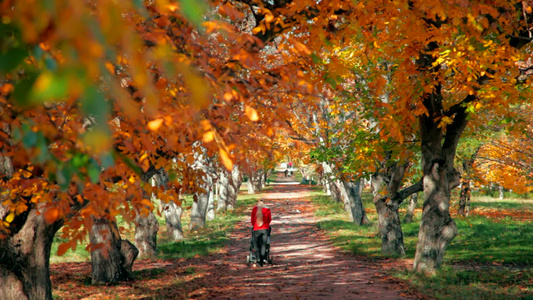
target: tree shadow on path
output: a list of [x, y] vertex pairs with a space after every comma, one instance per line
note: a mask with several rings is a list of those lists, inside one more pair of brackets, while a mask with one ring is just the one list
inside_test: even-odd
[[272, 224], [271, 253], [274, 258], [274, 265], [270, 266], [254, 268], [246, 264], [251, 229], [248, 220], [239, 223], [231, 237], [232, 241], [225, 256], [212, 262], [214, 270], [205, 279], [218, 282], [208, 291], [197, 295], [191, 294], [191, 298], [212, 299], [382, 299], [409, 299], [398, 291], [391, 289], [389, 285], [381, 279], [383, 276], [377, 267], [339, 252], [318, 229], [316, 220], [314, 218], [309, 200], [307, 187], [293, 184], [283, 185], [274, 185], [274, 190], [262, 195], [266, 204], [272, 209], [273, 219]]

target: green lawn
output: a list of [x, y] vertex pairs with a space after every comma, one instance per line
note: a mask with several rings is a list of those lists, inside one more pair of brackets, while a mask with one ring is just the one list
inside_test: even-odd
[[[409, 283], [412, 288], [438, 299], [533, 299], [533, 222], [515, 220], [511, 217], [495, 220], [482, 216], [472, 215], [465, 218], [455, 218], [459, 233], [447, 250], [443, 266], [435, 277], [425, 277], [401, 268], [391, 271], [392, 275]], [[319, 227], [328, 232], [333, 242], [347, 252], [372, 258], [385, 258], [380, 252], [380, 240], [377, 236], [377, 216], [369, 194], [365, 193], [363, 198], [365, 207], [370, 212], [368, 216], [372, 224], [367, 226], [357, 226], [350, 222], [340, 203], [336, 203], [317, 188], [312, 194], [312, 199], [318, 209], [314, 212], [319, 218]], [[473, 198], [472, 207], [483, 207], [514, 211], [532, 210], [533, 201], [515, 200], [491, 200], [487, 198], [478, 199]], [[414, 258], [421, 214], [417, 212], [411, 224], [402, 224], [407, 259]], [[419, 201], [419, 209], [423, 202]]]

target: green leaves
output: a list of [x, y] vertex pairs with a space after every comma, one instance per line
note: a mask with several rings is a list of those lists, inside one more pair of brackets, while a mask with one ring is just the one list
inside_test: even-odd
[[10, 72], [14, 69], [28, 56], [29, 52], [26, 49], [19, 47], [9, 49], [6, 53], [0, 53], [0, 73], [6, 73]]
[[202, 0], [180, 0], [181, 10], [185, 17], [191, 21], [196, 27], [200, 27], [202, 22], [202, 17], [207, 11], [207, 4]]
[[110, 108], [104, 97], [96, 87], [90, 84], [86, 89], [83, 95], [82, 100], [82, 109], [86, 115], [86, 116], [94, 118], [96, 124], [101, 125], [105, 124], [108, 118], [110, 112]]
[[69, 75], [62, 73], [54, 73], [47, 71], [43, 71], [35, 81], [31, 94], [29, 95], [32, 102], [42, 103], [46, 101], [57, 100], [61, 100], [67, 96], [69, 83]]

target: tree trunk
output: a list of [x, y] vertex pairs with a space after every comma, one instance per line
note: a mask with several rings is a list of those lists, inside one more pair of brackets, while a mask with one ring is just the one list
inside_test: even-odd
[[134, 261], [139, 254], [139, 250], [127, 240], [121, 240], [116, 223], [103, 218], [95, 220], [89, 234], [90, 241], [94, 248], [91, 252], [92, 274], [92, 284], [113, 284], [120, 281], [132, 279], [132, 266]]
[[140, 212], [137, 212], [135, 219], [136, 224], [135, 233], [135, 244], [138, 248], [140, 257], [147, 257], [154, 258], [157, 254], [157, 233], [159, 229], [159, 225], [157, 220], [155, 216], [151, 210], [146, 217], [142, 216]]
[[207, 221], [211, 221], [215, 219], [215, 212], [214, 193], [214, 189], [211, 187], [208, 194], [208, 202], [207, 206], [206, 219]]
[[423, 179], [424, 185], [424, 202], [414, 266], [415, 271], [433, 275], [442, 262], [446, 248], [457, 234], [457, 227], [449, 212], [450, 194], [449, 183], [445, 169], [442, 165], [437, 162], [433, 164], [430, 173], [425, 175]]
[[336, 182], [334, 181], [329, 181], [327, 185], [331, 195], [332, 199], [337, 202], [343, 202], [343, 198], [342, 197], [341, 192], [336, 184]]
[[[181, 206], [172, 201], [170, 201], [167, 203], [161, 200], [161, 209], [165, 218], [166, 226], [167, 230], [167, 234], [169, 238], [175, 241], [179, 241], [184, 239], [183, 231], [181, 222], [181, 218], [183, 210]], [[167, 188], [167, 184], [169, 183], [169, 177], [164, 169], [160, 169], [157, 174], [154, 175], [151, 180], [152, 182], [152, 186], [161, 186]], [[156, 200], [156, 196], [154, 193], [152, 196], [152, 201], [155, 202]], [[155, 237], [147, 237], [146, 240], [153, 240]], [[158, 228], [153, 234], [157, 235]]]
[[190, 229], [195, 230], [205, 227], [207, 209], [209, 198], [209, 190], [203, 192], [197, 192], [194, 197], [194, 199], [191, 210], [191, 214]]
[[228, 210], [233, 210], [236, 206], [237, 197], [241, 186], [242, 184], [242, 180], [240, 171], [237, 165], [234, 165], [229, 182], [228, 189]]
[[331, 195], [337, 202], [339, 198], [337, 195], [333, 195], [333, 193], [331, 189], [331, 185], [332, 179], [331, 181], [332, 170], [331, 166], [325, 162], [323, 162], [322, 165], [323, 171], [323, 175], [322, 180], [323, 178], [324, 191], [325, 191], [327, 195]]
[[418, 197], [418, 193], [414, 193], [413, 195], [412, 193], [407, 211], [403, 221], [405, 223], [411, 223], [413, 219], [416, 206], [417, 206]]
[[247, 183], [248, 185], [248, 194], [255, 194], [255, 187], [253, 183], [252, 184], [252, 180], [251, 176], [250, 176]]
[[[431, 92], [425, 93], [422, 98], [423, 104], [427, 112], [419, 116], [419, 120], [421, 147], [421, 163], [423, 178], [424, 202], [422, 215], [414, 264], [414, 271], [427, 274], [435, 274], [443, 259], [446, 248], [457, 235], [457, 227], [449, 213], [451, 190], [460, 184], [460, 175], [454, 167], [454, 161], [458, 143], [468, 121], [467, 105], [454, 106], [452, 110], [446, 111], [442, 104], [443, 97], [441, 83], [436, 79]], [[438, 48], [437, 42], [431, 42], [427, 47], [427, 52], [421, 53], [416, 63], [422, 72], [429, 76], [437, 67], [433, 65], [435, 58], [428, 54]], [[445, 116], [450, 117], [453, 121], [445, 127], [446, 131], [444, 132], [439, 120]], [[467, 103], [475, 100], [477, 96], [473, 93], [467, 96], [462, 102]]]
[[459, 201], [458, 215], [462, 216], [466, 216], [467, 214], [467, 205], [470, 201], [470, 180], [467, 178], [463, 178], [462, 181], [461, 185], [461, 189]]
[[381, 239], [381, 252], [390, 255], [405, 255], [405, 251], [402, 230], [398, 211], [399, 207], [399, 201], [391, 197], [390, 193], [387, 189], [387, 182], [390, 180], [382, 174], [379, 173], [372, 176], [372, 182], [373, 202], [376, 208], [378, 216], [378, 234]]
[[361, 181], [359, 180], [355, 182], [350, 181], [346, 181], [336, 180], [335, 184], [340, 194], [340, 197], [343, 201], [345, 210], [349, 213], [350, 218], [355, 224], [359, 225], [368, 224], [368, 220], [365, 213], [362, 202], [361, 197]]
[[226, 211], [228, 207], [229, 197], [229, 190], [230, 180], [228, 174], [225, 170], [224, 170], [220, 172], [218, 186], [219, 184], [219, 195], [217, 205], [217, 212], [224, 212]]
[[260, 171], [254, 172], [252, 173], [250, 177], [250, 181], [253, 187], [254, 192], [259, 192], [262, 188], [262, 184], [263, 170], [258, 170]]
[[[11, 232], [3, 232], [7, 236], [0, 237], [0, 299], [52, 299], [52, 290], [51, 286], [49, 262], [52, 242], [55, 234], [63, 224], [62, 219], [50, 225], [43, 218], [43, 209], [30, 203], [27, 211], [19, 214], [11, 221], [8, 228]], [[0, 156], [0, 179], [11, 179], [14, 170], [11, 158], [6, 156]], [[0, 222], [4, 221], [9, 209], [0, 203]]]
[[504, 199], [504, 190], [503, 186], [499, 185], [499, 199], [502, 200]]
[[50, 275], [49, 262], [52, 242], [55, 234], [61, 226], [60, 221], [53, 224], [47, 224], [42, 215], [38, 213], [36, 208], [32, 208], [27, 215], [17, 217], [28, 217], [18, 232], [3, 239], [0, 239], [0, 299], [52, 299], [52, 293]]
[[167, 203], [161, 203], [164, 216], [165, 216], [167, 232], [170, 238], [176, 241], [180, 241], [184, 239], [184, 236], [182, 227], [181, 218], [183, 211], [182, 207], [171, 201]]

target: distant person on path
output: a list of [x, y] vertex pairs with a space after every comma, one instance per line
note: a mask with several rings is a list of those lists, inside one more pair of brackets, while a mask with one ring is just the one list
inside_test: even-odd
[[[252, 240], [253, 238], [253, 251], [256, 260], [262, 267], [266, 258], [266, 250], [267, 240], [270, 232], [271, 212], [270, 208], [264, 205], [263, 200], [259, 200], [257, 204], [253, 208], [251, 216], [251, 223], [253, 227]], [[259, 241], [261, 241], [260, 246], [259, 245]]]
[[288, 172], [289, 172], [287, 168], [284, 172], [285, 173], [285, 177], [288, 177]]
[[289, 169], [292, 169], [292, 164], [293, 166], [292, 162], [289, 162], [288, 165]]

